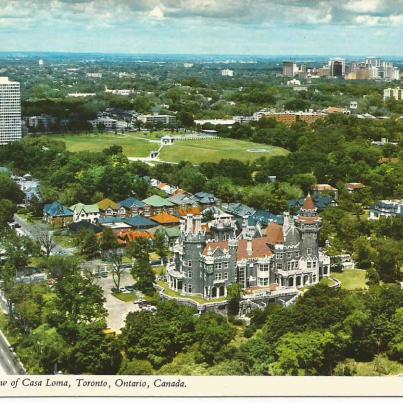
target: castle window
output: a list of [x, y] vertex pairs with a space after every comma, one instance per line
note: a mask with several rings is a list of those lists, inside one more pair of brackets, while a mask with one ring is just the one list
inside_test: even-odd
[[224, 279], [226, 279], [227, 281], [228, 277], [228, 272], [224, 272]]
[[292, 269], [292, 262], [287, 262], [287, 269], [290, 270]]
[[259, 286], [267, 286], [268, 284], [268, 280], [270, 279], [266, 278], [259, 278]]
[[228, 262], [224, 262], [224, 269], [228, 269], [229, 265], [229, 263]]
[[313, 261], [312, 267], [315, 268], [316, 268], [317, 263], [315, 262], [317, 261]]
[[278, 253], [280, 252], [276, 253], [276, 259], [283, 259], [283, 253]]
[[260, 271], [268, 271], [269, 269], [269, 264], [261, 264], [259, 268]]
[[188, 271], [188, 278], [192, 278], [192, 271]]
[[216, 273], [215, 276], [215, 280], [222, 280], [222, 273]]
[[298, 258], [299, 258], [300, 255], [298, 250], [296, 253], [295, 251], [295, 257]]
[[287, 259], [291, 259], [292, 257], [292, 253], [291, 252], [287, 252]]
[[188, 287], [188, 293], [191, 293], [192, 291], [192, 285], [189, 284]]
[[188, 262], [188, 267], [192, 267], [192, 262], [190, 259]]
[[222, 267], [222, 263], [216, 263], [215, 266], [216, 269], [221, 269]]
[[276, 269], [279, 270], [281, 270], [283, 267], [282, 263], [277, 263], [276, 265]]
[[312, 249], [311, 248], [307, 248], [307, 255], [311, 255], [312, 253]]
[[312, 262], [308, 261], [307, 263], [307, 267], [309, 270], [312, 266]]
[[185, 283], [183, 286], [183, 291], [186, 292], [187, 292], [187, 286]]

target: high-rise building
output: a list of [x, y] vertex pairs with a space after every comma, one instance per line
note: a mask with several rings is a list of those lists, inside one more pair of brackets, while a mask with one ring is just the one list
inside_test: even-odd
[[297, 66], [294, 62], [290, 61], [284, 61], [283, 64], [283, 76], [288, 77], [294, 77], [298, 72]]
[[0, 77], [0, 144], [4, 144], [21, 139], [22, 135], [21, 128], [21, 113], [20, 90], [20, 83], [11, 81], [6, 77]]
[[330, 71], [330, 75], [334, 77], [344, 77], [344, 76], [346, 72], [346, 64], [344, 59], [337, 58], [335, 59], [331, 59], [329, 62]]

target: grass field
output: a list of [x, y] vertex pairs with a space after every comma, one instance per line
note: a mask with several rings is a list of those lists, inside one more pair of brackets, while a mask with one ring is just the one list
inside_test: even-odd
[[341, 281], [341, 287], [348, 290], [354, 290], [367, 289], [366, 280], [365, 276], [367, 271], [358, 269], [349, 269], [339, 273], [332, 273], [332, 277], [336, 278], [337, 280]]
[[[223, 139], [203, 140], [193, 140], [177, 141], [174, 145], [163, 147], [160, 154], [160, 161], [173, 162], [178, 162], [185, 160], [194, 164], [198, 164], [204, 162], [216, 162], [223, 158], [231, 158], [243, 161], [252, 161], [260, 157], [265, 156], [284, 155], [288, 153], [285, 149], [246, 141], [221, 138]], [[149, 156], [150, 152], [158, 150], [160, 144], [149, 142], [150, 139], [156, 141], [157, 138], [161, 136], [161, 133], [155, 133], [148, 135], [133, 133], [125, 135], [103, 134], [98, 135], [94, 134], [78, 135], [54, 136], [59, 140], [63, 140], [66, 144], [67, 149], [74, 152], [81, 151], [100, 151], [112, 145], [121, 145], [126, 156], [144, 158]], [[265, 152], [249, 152], [248, 149], [265, 149]]]

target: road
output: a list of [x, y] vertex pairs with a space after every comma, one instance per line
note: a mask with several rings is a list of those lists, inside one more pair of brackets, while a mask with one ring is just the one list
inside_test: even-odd
[[[16, 357], [9, 349], [9, 344], [3, 333], [2, 333], [0, 329], [0, 375], [16, 375], [24, 373], [23, 369], [21, 367], [18, 362]], [[7, 313], [7, 309], [6, 304], [3, 299], [2, 295], [0, 293], [0, 311]]]
[[[111, 291], [114, 286], [114, 282], [110, 273], [107, 278], [96, 279], [96, 283], [102, 287], [105, 299], [106, 299], [105, 306], [108, 312], [107, 321], [107, 326], [115, 331], [119, 331], [124, 325], [125, 318], [129, 312], [139, 311], [139, 306], [131, 302], [124, 302], [113, 296]], [[120, 287], [128, 286], [133, 284], [133, 278], [131, 275], [129, 270], [125, 270], [122, 274]]]
[[[31, 238], [35, 238], [34, 234], [35, 234], [36, 229], [37, 225], [28, 223], [20, 218], [15, 213], [14, 217], [14, 221], [19, 224], [23, 233]], [[55, 245], [57, 246], [52, 250], [52, 255], [73, 255], [73, 249], [66, 248], [59, 245]]]

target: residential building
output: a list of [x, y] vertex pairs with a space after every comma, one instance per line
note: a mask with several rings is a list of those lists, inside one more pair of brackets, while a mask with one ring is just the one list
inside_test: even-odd
[[382, 217], [403, 217], [403, 199], [398, 200], [382, 200], [376, 203], [370, 210], [370, 214], [369, 219], [373, 220], [377, 220]]
[[187, 216], [181, 223], [181, 233], [174, 247], [174, 262], [168, 266], [168, 281], [170, 288], [185, 295], [198, 295], [208, 299], [225, 297], [229, 286], [238, 282], [245, 290], [256, 288], [267, 291], [274, 284], [281, 288], [298, 288], [318, 283], [322, 277], [328, 277], [330, 273], [330, 258], [318, 248], [318, 237], [322, 223], [312, 199], [308, 196], [296, 217], [292, 218], [285, 213], [283, 226], [271, 222], [263, 237], [237, 239], [235, 235], [235, 225], [233, 219], [226, 217], [218, 217], [211, 223], [209, 235], [204, 229], [201, 222], [201, 216]]
[[97, 203], [97, 205], [99, 209], [100, 217], [103, 217], [116, 216], [118, 212], [119, 207], [118, 203], [115, 202], [110, 199], [106, 198]]
[[144, 214], [145, 204], [144, 202], [140, 200], [133, 197], [130, 197], [118, 203], [119, 206], [118, 209], [118, 216], [127, 217], [132, 217], [138, 215], [142, 215]]
[[344, 77], [346, 72], [346, 64], [344, 59], [338, 58], [334, 58], [336, 59], [331, 59], [329, 62], [330, 76], [335, 77]]
[[180, 219], [176, 216], [168, 213], [165, 211], [151, 217], [151, 220], [154, 221], [160, 225], [167, 226], [176, 226], [180, 223]]
[[229, 77], [233, 77], [234, 75], [234, 70], [228, 69], [224, 69], [222, 70], [221, 71], [221, 75], [224, 76]]
[[56, 201], [50, 204], [45, 204], [43, 210], [43, 220], [49, 224], [53, 226], [64, 227], [73, 222], [73, 211]]
[[176, 116], [170, 115], [165, 115], [153, 114], [151, 115], [141, 115], [137, 116], [137, 120], [140, 121], [145, 124], [154, 124], [171, 125], [175, 125], [176, 123]]
[[42, 115], [35, 116], [31, 116], [24, 118], [26, 124], [28, 128], [32, 128], [46, 131], [50, 130], [57, 120], [54, 116], [46, 115], [48, 114], [40, 114]]
[[390, 88], [384, 89], [383, 94], [383, 99], [385, 100], [392, 99], [399, 100], [403, 100], [403, 88], [397, 87], [395, 88]]
[[220, 202], [218, 198], [216, 198], [213, 194], [204, 192], [199, 192], [194, 195], [194, 196], [198, 204], [204, 209], [209, 207], [216, 206]]
[[84, 221], [88, 221], [92, 223], [96, 223], [98, 220], [100, 216], [100, 212], [97, 204], [87, 205], [82, 203], [78, 203], [70, 207], [74, 214], [73, 215], [73, 221], [75, 222]]
[[14, 141], [20, 140], [22, 136], [21, 112], [20, 89], [20, 82], [11, 81], [6, 77], [0, 77], [0, 146]]
[[326, 195], [332, 194], [334, 199], [337, 200], [338, 198], [338, 189], [328, 184], [317, 184], [312, 186], [313, 196]]
[[171, 214], [173, 214], [175, 205], [167, 199], [165, 199], [160, 196], [157, 195], [153, 195], [143, 200], [145, 204], [144, 209], [144, 214], [146, 217], [153, 216], [159, 214], [164, 211], [166, 211]]
[[67, 94], [67, 97], [91, 97], [96, 96], [96, 93], [79, 93], [75, 92], [77, 93], [71, 93]]
[[365, 189], [365, 185], [361, 183], [351, 182], [353, 183], [347, 183], [345, 184], [346, 188], [347, 189], [349, 193], [351, 193], [362, 190], [364, 187]]
[[283, 65], [282, 72], [283, 76], [288, 77], [294, 77], [298, 72], [297, 64], [291, 61], [283, 61]]

